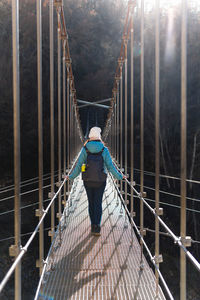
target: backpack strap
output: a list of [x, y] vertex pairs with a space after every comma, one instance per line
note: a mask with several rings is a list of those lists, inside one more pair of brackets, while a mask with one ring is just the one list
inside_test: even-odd
[[86, 146], [86, 144], [84, 147], [86, 151], [87, 154], [90, 153]]
[[102, 154], [105, 148], [104, 146], [101, 151], [97, 153], [92, 153], [87, 149], [86, 144], [84, 147], [86, 151], [87, 154], [97, 155]]

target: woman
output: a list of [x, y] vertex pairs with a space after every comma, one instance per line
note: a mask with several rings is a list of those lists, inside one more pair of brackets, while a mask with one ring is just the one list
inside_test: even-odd
[[[82, 149], [80, 155], [74, 168], [70, 174], [67, 179], [73, 180], [80, 174], [81, 170], [86, 172], [84, 175], [82, 172], [82, 177], [86, 191], [88, 199], [89, 205], [89, 214], [91, 222], [91, 233], [94, 235], [100, 235], [101, 226], [100, 228], [102, 213], [102, 199], [106, 184], [106, 180], [107, 174], [106, 169], [113, 174], [116, 179], [121, 180], [126, 177], [120, 173], [116, 168], [113, 163], [108, 148], [104, 146], [104, 145], [101, 139], [101, 129], [98, 127], [92, 127], [89, 133], [89, 138]], [[101, 175], [96, 174], [96, 170], [93, 169], [92, 178], [90, 173], [92, 166], [97, 166], [98, 169], [101, 163], [102, 158], [102, 170], [100, 170]], [[85, 165], [86, 163], [86, 171], [85, 169]]]

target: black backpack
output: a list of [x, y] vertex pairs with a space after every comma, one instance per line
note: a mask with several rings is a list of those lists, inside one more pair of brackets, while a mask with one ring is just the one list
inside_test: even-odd
[[85, 185], [89, 187], [99, 187], [106, 181], [107, 175], [104, 171], [104, 161], [102, 155], [102, 154], [104, 150], [104, 146], [103, 148], [100, 152], [96, 153], [92, 153], [85, 147], [85, 149], [87, 153], [87, 158], [85, 172], [82, 172], [82, 178], [84, 182]]

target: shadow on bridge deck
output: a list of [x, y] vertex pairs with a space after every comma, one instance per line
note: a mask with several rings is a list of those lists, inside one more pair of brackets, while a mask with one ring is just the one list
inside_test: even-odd
[[[104, 196], [101, 237], [93, 237], [90, 232], [90, 223], [88, 215], [88, 205], [85, 191], [81, 180], [77, 178], [76, 187], [74, 191], [73, 204], [70, 208], [66, 208], [67, 212], [66, 226], [62, 234], [62, 245], [56, 248], [54, 255], [51, 258], [40, 293], [40, 300], [49, 299], [61, 300], [74, 299], [107, 299], [111, 300], [120, 299], [155, 299], [155, 277], [151, 269], [144, 258], [144, 269], [140, 271], [140, 246], [130, 225], [120, 202], [117, 198], [117, 194], [113, 190], [114, 188], [109, 180]], [[162, 291], [159, 287], [159, 299], [165, 299]]]

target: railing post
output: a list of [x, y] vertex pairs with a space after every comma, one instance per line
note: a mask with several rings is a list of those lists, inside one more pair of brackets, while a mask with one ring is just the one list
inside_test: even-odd
[[69, 153], [70, 157], [70, 162], [71, 164], [71, 160], [73, 156], [72, 157], [73, 153], [72, 153], [73, 151], [73, 147], [72, 136], [72, 132], [73, 128], [72, 130], [73, 120], [73, 115], [72, 100], [72, 90], [73, 86], [72, 88], [73, 81], [71, 77], [70, 82], [70, 135], [69, 133], [70, 141], [70, 149]]
[[117, 109], [116, 105], [117, 101], [117, 90], [115, 90], [115, 96], [114, 109], [115, 123], [115, 128], [114, 132], [115, 138], [115, 159], [116, 161], [117, 149]]
[[[134, 29], [133, 25], [134, 19], [134, 7], [132, 1], [130, 5], [131, 13], [131, 42], [130, 46], [131, 58], [131, 145], [130, 150], [131, 148], [130, 155], [131, 174], [130, 179], [132, 183], [134, 179]], [[130, 209], [131, 217], [135, 216], [134, 215], [133, 198], [133, 190], [131, 189], [131, 199]]]
[[[187, 137], [186, 135], [187, 131], [186, 119], [187, 107], [187, 0], [182, 0], [182, 21], [181, 44], [181, 204], [180, 233], [181, 239], [185, 240], [186, 234], [186, 187], [187, 165], [187, 161], [186, 157], [187, 157], [186, 151]], [[180, 300], [186, 300], [186, 257], [185, 253], [181, 248], [180, 255]]]
[[[38, 159], [39, 181], [39, 220], [40, 220], [42, 216], [43, 206], [43, 111], [42, 106], [43, 106], [42, 83], [42, 24], [41, 13], [42, 15], [41, 8], [41, 0], [36, 1], [37, 13], [37, 70], [38, 92]], [[36, 263], [39, 268], [41, 276], [43, 268], [44, 250], [44, 227], [43, 222], [40, 226], [39, 233], [39, 261]]]
[[116, 128], [117, 142], [116, 140], [117, 148], [117, 155], [116, 157], [118, 165], [119, 163], [119, 126], [120, 128], [119, 121], [119, 103], [120, 105], [119, 100], [119, 84], [120, 78], [119, 75], [116, 79], [117, 90], [116, 105], [117, 112], [116, 113], [117, 115]]
[[[54, 163], [54, 113], [54, 40], [53, 27], [53, 23], [54, 17], [53, 19], [54, 9], [54, 4], [53, 0], [50, 0], [49, 5], [49, 14], [50, 34], [50, 124], [51, 144], [51, 194], [50, 198], [53, 198], [54, 192], [54, 168], [55, 170]], [[49, 232], [49, 236], [51, 236], [51, 243], [53, 240], [53, 238], [55, 230], [55, 204], [53, 203], [51, 207], [51, 231]]]
[[[140, 195], [143, 196], [144, 188], [144, 0], [141, 0], [141, 26], [140, 30], [141, 34], [141, 48], [140, 69], [141, 67], [140, 76], [140, 103], [141, 101], [140, 108]], [[144, 204], [142, 199], [140, 199], [140, 232], [143, 238], [144, 232]], [[143, 264], [143, 244], [142, 240], [140, 241], [141, 247], [141, 267]]]
[[[118, 61], [120, 69], [120, 169], [122, 169], [123, 165], [123, 145], [122, 141], [123, 137], [122, 135], [123, 125], [123, 60], [121, 57]], [[122, 194], [122, 180], [120, 183], [120, 191]]]
[[[69, 171], [70, 167], [70, 79], [69, 68], [70, 64], [69, 59], [70, 61], [69, 57], [66, 58], [67, 72], [67, 168]], [[69, 180], [67, 184], [67, 190], [69, 195]]]
[[[160, 113], [159, 111], [160, 109], [159, 105], [160, 97], [160, 43], [160, 24], [159, 20], [160, 16], [160, 1], [156, 0], [156, 4], [155, 11], [156, 9], [155, 20], [155, 191], [156, 211], [158, 214], [159, 208], [159, 190], [160, 156], [159, 141], [160, 131], [159, 117]], [[159, 269], [159, 259], [158, 261], [159, 253], [159, 221], [155, 216], [155, 262]], [[156, 280], [156, 295], [158, 298], [159, 288], [159, 275], [157, 271], [158, 270], [155, 270]]]
[[[62, 142], [61, 133], [61, 33], [60, 14], [60, 7], [58, 7], [57, 10], [57, 23], [58, 21], [57, 27], [58, 25], [57, 32], [57, 52], [58, 74], [58, 186], [60, 186], [62, 178], [61, 169], [62, 160], [61, 155], [61, 146]], [[60, 223], [62, 209], [61, 204], [61, 193], [59, 193], [58, 200], [58, 212], [57, 217]], [[59, 226], [59, 234], [60, 244], [61, 242], [61, 226]]]
[[[66, 41], [64, 38], [63, 45], [63, 173], [66, 174], [66, 138], [66, 65], [65, 61], [66, 51], [65, 46], [66, 48]], [[64, 208], [66, 205], [66, 183], [65, 181], [64, 188], [64, 195], [63, 200]]]
[[[128, 91], [127, 84], [128, 86], [127, 79], [127, 68], [128, 70], [127, 62], [128, 60], [127, 55], [127, 51], [128, 37], [126, 34], [123, 38], [124, 42], [124, 46], [125, 60], [125, 113], [124, 126], [125, 144], [125, 151], [124, 149], [125, 155], [125, 174], [127, 174], [127, 155], [128, 157], [127, 148], [127, 121], [128, 123], [127, 116], [128, 118], [127, 111], [127, 89]], [[125, 202], [127, 206], [127, 182], [125, 182]]]
[[[21, 241], [21, 213], [20, 209], [21, 203], [20, 191], [21, 171], [20, 146], [20, 84], [19, 61], [19, 0], [12, 0], [12, 37], [13, 69], [13, 109], [14, 113], [13, 117], [14, 133], [14, 172], [15, 194], [14, 216], [15, 222], [15, 254], [15, 258], [20, 251]], [[15, 300], [21, 300], [21, 261], [15, 269]]]

